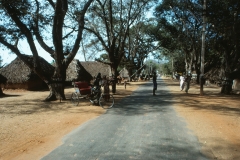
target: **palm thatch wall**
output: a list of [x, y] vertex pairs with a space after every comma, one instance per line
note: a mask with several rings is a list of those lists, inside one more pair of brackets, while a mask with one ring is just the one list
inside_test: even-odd
[[81, 64], [79, 60], [75, 59], [69, 64], [69, 65], [66, 71], [66, 80], [67, 82], [78, 81], [85, 81], [90, 82], [92, 79], [92, 77], [90, 73], [86, 71], [84, 67]]
[[[31, 70], [24, 62], [17, 57], [15, 60], [14, 60], [9, 64], [0, 70], [0, 74], [7, 78], [7, 83], [4, 88], [9, 89], [18, 89], [35, 90], [39, 90], [46, 87], [46, 85], [39, 77], [39, 76], [32, 71]], [[45, 75], [46, 76], [52, 76], [54, 72], [54, 67], [41, 57], [39, 57], [40, 64]], [[24, 59], [25, 57], [27, 61], [32, 62], [31, 65], [33, 65], [33, 56], [28, 55], [24, 55]]]
[[82, 61], [80, 62], [81, 64], [87, 72], [91, 74], [92, 77], [96, 77], [98, 73], [101, 73], [102, 76], [106, 75], [107, 76], [112, 76], [111, 69], [109, 65], [105, 64], [95, 61]]
[[0, 84], [3, 84], [7, 82], [7, 78], [0, 74]]

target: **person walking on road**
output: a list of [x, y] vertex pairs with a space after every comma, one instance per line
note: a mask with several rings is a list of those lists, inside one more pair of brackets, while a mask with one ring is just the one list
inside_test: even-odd
[[184, 88], [185, 77], [182, 75], [180, 77], [180, 90], [181, 92]]
[[153, 96], [157, 95], [155, 93], [155, 92], [157, 89], [157, 85], [156, 78], [157, 80], [156, 72], [154, 72], [153, 75]]
[[186, 86], [185, 91], [187, 94], [190, 87], [191, 75], [187, 75], [185, 79]]

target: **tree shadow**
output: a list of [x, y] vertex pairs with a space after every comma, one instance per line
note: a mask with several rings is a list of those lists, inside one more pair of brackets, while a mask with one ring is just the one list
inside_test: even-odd
[[14, 95], [6, 94], [2, 94], [4, 95], [0, 95], [0, 98], [15, 97], [18, 97], [22, 95]]
[[[78, 113], [99, 113], [99, 111], [84, 109], [82, 109], [82, 106], [80, 102], [78, 106], [73, 105], [70, 101], [70, 99], [67, 99], [61, 102], [58, 100], [50, 102], [47, 102], [41, 99], [37, 98], [33, 99], [31, 99], [23, 100], [18, 102], [14, 101], [9, 102], [4, 104], [0, 104], [0, 114], [23, 115], [35, 114], [44, 113], [51, 113], [56, 114], [59, 112]], [[89, 106], [85, 106], [84, 104], [85, 109], [87, 107], [91, 107], [91, 103], [90, 102], [86, 100], [87, 101], [82, 100], [82, 102], [89, 102]]]
[[213, 111], [218, 114], [233, 116], [239, 116], [240, 114], [240, 96], [235, 94], [228, 95], [220, 94], [221, 88], [215, 85], [204, 86], [204, 96], [200, 96], [200, 88], [198, 84], [191, 84], [190, 87], [189, 93], [187, 94], [184, 92], [179, 91], [175, 88], [177, 83], [176, 82], [172, 82], [170, 83], [165, 83], [165, 85], [169, 88], [174, 88], [171, 92], [172, 97], [174, 97], [174, 103], [176, 106], [180, 105], [187, 108], [191, 108], [197, 110], [202, 110]]
[[[122, 99], [121, 101], [114, 105], [113, 111], [109, 113], [119, 114], [132, 115], [144, 114], [150, 112], [165, 112], [169, 108], [174, 105], [175, 106], [181, 105], [187, 108], [191, 108], [195, 110], [204, 110], [213, 111], [218, 114], [233, 116], [240, 116], [240, 102], [239, 95], [224, 95], [219, 93], [219, 88], [210, 86], [211, 90], [208, 91], [205, 86], [205, 95], [200, 97], [200, 94], [196, 92], [197, 85], [193, 85], [190, 87], [190, 93], [186, 93], [177, 89], [179, 86], [178, 81], [170, 84], [166, 84], [162, 79], [158, 83], [158, 88], [156, 92], [157, 96], [152, 96], [152, 82], [145, 83], [141, 88], [136, 90], [129, 96]], [[172, 87], [175, 87], [174, 91], [168, 89]], [[236, 104], [233, 106], [230, 104]], [[144, 107], [138, 107], [142, 105]], [[191, 91], [191, 89], [195, 91]]]

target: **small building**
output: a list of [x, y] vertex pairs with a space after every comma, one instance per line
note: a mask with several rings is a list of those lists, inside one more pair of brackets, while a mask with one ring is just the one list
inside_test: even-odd
[[123, 69], [119, 71], [119, 76], [125, 79], [129, 79], [129, 75], [130, 77], [128, 70], [125, 68], [123, 68]]
[[75, 59], [74, 59], [69, 65], [66, 71], [66, 80], [68, 85], [70, 83], [68, 82], [77, 81], [85, 81], [90, 82], [92, 80], [93, 76], [87, 71], [86, 70], [82, 65], [79, 60]]
[[98, 73], [101, 73], [102, 76], [106, 75], [108, 78], [108, 76], [112, 76], [111, 67], [108, 65], [100, 62], [94, 61], [82, 61], [80, 62], [84, 69], [90, 74], [91, 74], [92, 77], [96, 77]]
[[[21, 59], [17, 57], [16, 59], [11, 62], [11, 63], [4, 67], [0, 70], [0, 74], [1, 74], [8, 79], [5, 85], [4, 86], [5, 89], [17, 89], [36, 90], [40, 90], [47, 87], [47, 86], [44, 81], [27, 66]], [[45, 75], [46, 76], [52, 76], [54, 72], [54, 67], [41, 57], [39, 57], [40, 64]], [[28, 59], [26, 60], [28, 61], [33, 62], [33, 56], [29, 55], [24, 55], [24, 58]]]

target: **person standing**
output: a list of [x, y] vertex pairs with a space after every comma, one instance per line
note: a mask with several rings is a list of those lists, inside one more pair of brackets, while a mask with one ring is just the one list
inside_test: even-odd
[[157, 89], [157, 85], [156, 78], [157, 80], [156, 72], [154, 72], [153, 75], [153, 96], [157, 95], [155, 93], [155, 92]]
[[191, 77], [190, 75], [187, 75], [185, 79], [186, 86], [185, 91], [187, 94], [190, 87]]
[[180, 77], [180, 91], [182, 91], [183, 90], [185, 85], [184, 86], [185, 78], [182, 74]]
[[99, 71], [98, 75], [97, 75], [95, 80], [93, 84], [94, 86], [99, 87], [100, 86], [99, 82], [100, 83], [102, 79], [101, 77], [101, 73]]

